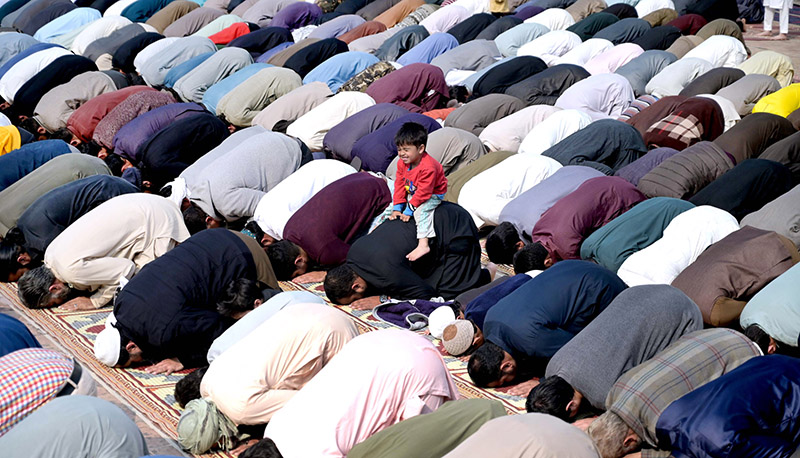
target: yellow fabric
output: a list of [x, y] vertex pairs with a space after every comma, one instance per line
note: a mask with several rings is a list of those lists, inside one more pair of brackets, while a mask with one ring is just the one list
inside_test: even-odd
[[18, 129], [14, 126], [2, 126], [0, 129], [0, 155], [3, 155], [21, 147], [21, 137]]
[[770, 113], [785, 117], [792, 113], [796, 109], [800, 108], [800, 83], [790, 85], [778, 91], [761, 98], [756, 104], [753, 109], [752, 113], [763, 112]]

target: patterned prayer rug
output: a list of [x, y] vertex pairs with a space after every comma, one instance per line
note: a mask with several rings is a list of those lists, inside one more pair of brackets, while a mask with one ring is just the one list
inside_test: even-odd
[[[143, 416], [167, 437], [175, 439], [177, 423], [182, 412], [174, 398], [174, 386], [188, 371], [182, 371], [169, 376], [148, 374], [142, 370], [109, 368], [98, 362], [93, 355], [93, 343], [96, 336], [102, 330], [110, 308], [94, 311], [63, 312], [56, 309], [42, 310], [30, 310], [23, 306], [17, 297], [16, 284], [0, 283], [0, 294], [17, 310], [58, 342], [66, 351], [72, 355], [115, 395]], [[439, 340], [435, 340], [428, 336], [441, 352], [460, 392], [464, 398], [486, 398], [500, 401], [510, 413], [524, 412], [524, 397], [506, 395], [503, 390], [481, 389], [474, 386], [467, 373], [465, 362], [446, 354]], [[376, 318], [371, 311], [357, 311], [343, 306], [338, 308], [352, 316], [361, 333], [394, 326]], [[308, 291], [325, 298], [322, 283], [300, 284], [282, 281], [281, 288], [285, 291]], [[232, 457], [230, 454], [217, 452], [198, 456], [211, 457]], [[513, 274], [508, 266], [500, 266], [500, 273]], [[484, 253], [483, 262], [487, 261]]]

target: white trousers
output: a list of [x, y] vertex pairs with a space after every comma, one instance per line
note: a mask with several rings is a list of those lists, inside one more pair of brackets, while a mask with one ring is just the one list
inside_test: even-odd
[[[782, 34], [788, 34], [789, 22], [789, 13], [792, 2], [787, 0], [785, 0], [779, 14], [779, 32]], [[776, 9], [766, 6], [764, 7], [764, 31], [771, 31]]]

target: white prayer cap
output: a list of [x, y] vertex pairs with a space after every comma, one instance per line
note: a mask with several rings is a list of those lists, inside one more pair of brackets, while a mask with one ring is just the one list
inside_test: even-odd
[[430, 334], [437, 339], [441, 339], [442, 335], [446, 326], [452, 323], [456, 318], [453, 309], [449, 306], [442, 306], [435, 309], [429, 316], [428, 323]]
[[118, 330], [112, 326], [105, 326], [107, 327], [96, 336], [94, 347], [94, 353], [96, 358], [105, 365], [112, 367], [118, 363], [121, 349], [121, 336]]
[[457, 320], [446, 327], [442, 340], [443, 346], [448, 353], [453, 356], [459, 356], [467, 352], [472, 345], [475, 333], [475, 329], [473, 323], [467, 320]]

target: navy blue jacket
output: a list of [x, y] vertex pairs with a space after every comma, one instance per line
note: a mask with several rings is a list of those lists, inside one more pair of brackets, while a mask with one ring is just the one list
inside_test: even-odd
[[717, 456], [759, 458], [788, 457], [800, 446], [800, 360], [788, 356], [772, 355], [753, 358], [727, 374], [698, 388], [670, 404], [659, 417], [656, 430], [659, 449], [672, 450], [672, 456], [679, 458]]
[[544, 359], [552, 357], [557, 351], [586, 326], [611, 303], [614, 298], [628, 286], [616, 275], [604, 267], [586, 261], [569, 260], [559, 262], [531, 280], [526, 282], [491, 308], [486, 315], [483, 331], [486, 339], [499, 346], [516, 359], [537, 358]]
[[256, 268], [251, 254], [246, 244], [233, 232], [226, 229], [212, 229], [199, 232], [162, 256], [146, 265], [120, 292], [115, 300], [114, 313], [117, 320], [116, 327], [124, 338], [130, 339], [140, 347], [145, 358], [154, 361], [177, 357], [186, 368], [197, 367], [207, 364], [206, 355], [211, 343], [232, 324], [233, 320], [217, 313], [216, 304], [220, 296], [232, 281], [242, 278], [257, 280]]
[[30, 348], [39, 348], [42, 346], [22, 322], [11, 316], [0, 313], [0, 357], [21, 349]]

